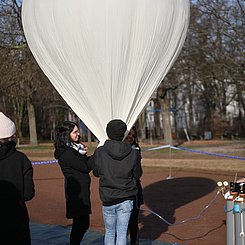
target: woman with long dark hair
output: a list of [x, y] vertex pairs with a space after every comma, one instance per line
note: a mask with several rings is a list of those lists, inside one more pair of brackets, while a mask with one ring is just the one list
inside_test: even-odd
[[[133, 245], [139, 244], [139, 234], [138, 236], [139, 229], [138, 224], [139, 210], [140, 206], [144, 203], [143, 200], [143, 193], [140, 179], [137, 179], [137, 188], [138, 190], [137, 195], [134, 200], [133, 207], [130, 218], [128, 227], [130, 236], [130, 244]], [[129, 143], [132, 147], [132, 148], [138, 152], [140, 164], [141, 164], [141, 149], [138, 143], [137, 130], [135, 126], [133, 126], [129, 132], [125, 140], [125, 142]]]
[[85, 233], [88, 229], [90, 224], [91, 204], [90, 199], [90, 184], [91, 180], [89, 175], [90, 169], [88, 165], [87, 147], [84, 146], [80, 141], [80, 134], [78, 125], [76, 123], [69, 121], [65, 121], [56, 129], [55, 148], [54, 156], [58, 161], [64, 176], [64, 181], [66, 204], [66, 218], [73, 219], [72, 227], [70, 237], [70, 245], [79, 245], [83, 238]]

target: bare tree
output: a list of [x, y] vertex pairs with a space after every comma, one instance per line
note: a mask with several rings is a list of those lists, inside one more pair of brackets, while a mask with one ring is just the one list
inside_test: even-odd
[[200, 0], [192, 2], [191, 9], [191, 17], [188, 35], [183, 49], [179, 58], [170, 73], [175, 73], [175, 77], [169, 74], [163, 82], [163, 87], [168, 88], [170, 84], [178, 84], [177, 88], [174, 93], [169, 92], [170, 103], [170, 107], [179, 108], [183, 108], [174, 114], [182, 120], [175, 119], [180, 123], [186, 124], [188, 130], [192, 134], [196, 134], [192, 131], [198, 131], [201, 135], [206, 131], [214, 131], [214, 125], [217, 124], [217, 120], [221, 121], [228, 120], [227, 106], [232, 102], [237, 101], [237, 105], [241, 110], [241, 123], [244, 116], [244, 56], [241, 54], [245, 51], [244, 42], [244, 4], [240, 1], [218, 0]]
[[38, 112], [41, 113], [45, 111], [45, 105], [50, 108], [51, 101], [57, 99], [62, 100], [46, 77], [44, 75], [32, 55], [26, 41], [23, 30], [21, 18], [21, 1], [9, 0], [3, 0], [0, 4], [0, 46], [1, 58], [0, 69], [1, 77], [0, 75], [1, 97], [2, 109], [12, 114], [16, 121], [20, 139], [23, 137], [22, 131], [28, 132], [25, 128], [25, 121], [28, 121], [28, 128], [30, 139], [30, 144], [35, 145], [38, 143], [37, 138], [37, 125], [36, 121], [37, 113], [37, 108], [40, 108]]
[[[227, 130], [244, 137], [245, 133], [244, 117], [245, 111], [244, 71], [245, 65], [244, 55], [245, 45], [245, 29], [244, 16], [245, 2], [240, 0], [192, 0], [191, 5], [191, 16], [189, 29], [185, 44], [180, 56], [156, 92], [155, 105], [164, 112], [163, 117], [163, 122], [159, 122], [159, 115], [155, 114], [156, 127], [153, 134], [161, 140], [162, 134], [159, 124], [163, 123], [165, 142], [172, 144], [172, 133], [180, 137], [185, 137], [184, 130], [191, 136], [203, 136], [206, 131], [210, 131], [217, 137]], [[29, 132], [31, 144], [37, 144], [37, 136], [46, 135], [53, 129], [58, 121], [65, 117], [69, 110], [67, 105], [56, 91], [40, 69], [29, 50], [23, 31], [21, 19], [21, 1], [13, 0], [1, 0], [0, 6], [0, 109], [6, 112], [15, 119], [20, 136], [26, 136]], [[144, 138], [145, 120], [145, 112], [141, 113], [138, 122], [142, 138]], [[233, 106], [237, 110], [235, 118], [231, 118], [227, 108]], [[171, 129], [170, 121], [173, 117], [174, 129]], [[215, 125], [221, 125], [218, 129]]]

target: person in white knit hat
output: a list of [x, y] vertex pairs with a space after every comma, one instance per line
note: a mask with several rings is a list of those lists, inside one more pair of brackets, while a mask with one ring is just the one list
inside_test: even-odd
[[34, 197], [35, 191], [33, 179], [33, 168], [31, 163], [27, 156], [21, 152], [17, 151], [15, 140], [16, 128], [14, 122], [0, 111], [0, 218], [0, 244], [23, 245], [30, 245], [31, 243], [29, 224], [29, 218], [27, 208], [25, 202], [32, 199]]
[[14, 122], [7, 117], [1, 112], [0, 113], [0, 139], [8, 139], [15, 135], [16, 132], [16, 128]]

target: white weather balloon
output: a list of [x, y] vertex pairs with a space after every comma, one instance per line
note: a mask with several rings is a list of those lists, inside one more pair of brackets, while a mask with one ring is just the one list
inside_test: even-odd
[[151, 96], [173, 64], [181, 50], [186, 36], [189, 20], [189, 0], [23, 0], [22, 18], [25, 35], [29, 46], [35, 58], [43, 71], [57, 90], [72, 109], [102, 143], [106, 139], [105, 126], [111, 119], [119, 118], [125, 121], [130, 129]]

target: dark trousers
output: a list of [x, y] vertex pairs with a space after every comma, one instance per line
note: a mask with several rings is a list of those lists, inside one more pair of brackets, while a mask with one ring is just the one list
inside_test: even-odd
[[77, 217], [73, 218], [73, 222], [70, 237], [70, 245], [80, 245], [80, 243], [82, 240], [86, 231], [88, 230], [90, 223], [90, 214], [82, 216], [81, 217]]
[[138, 224], [139, 210], [136, 206], [135, 203], [133, 209], [134, 210], [132, 210], [130, 218], [128, 227], [130, 236], [130, 244], [133, 245], [137, 244], [138, 242], [138, 233], [139, 229]]
[[0, 244], [3, 245], [30, 245], [31, 243], [29, 224], [29, 219], [27, 209], [24, 203], [20, 201], [14, 199], [12, 200], [5, 200], [0, 198]]

